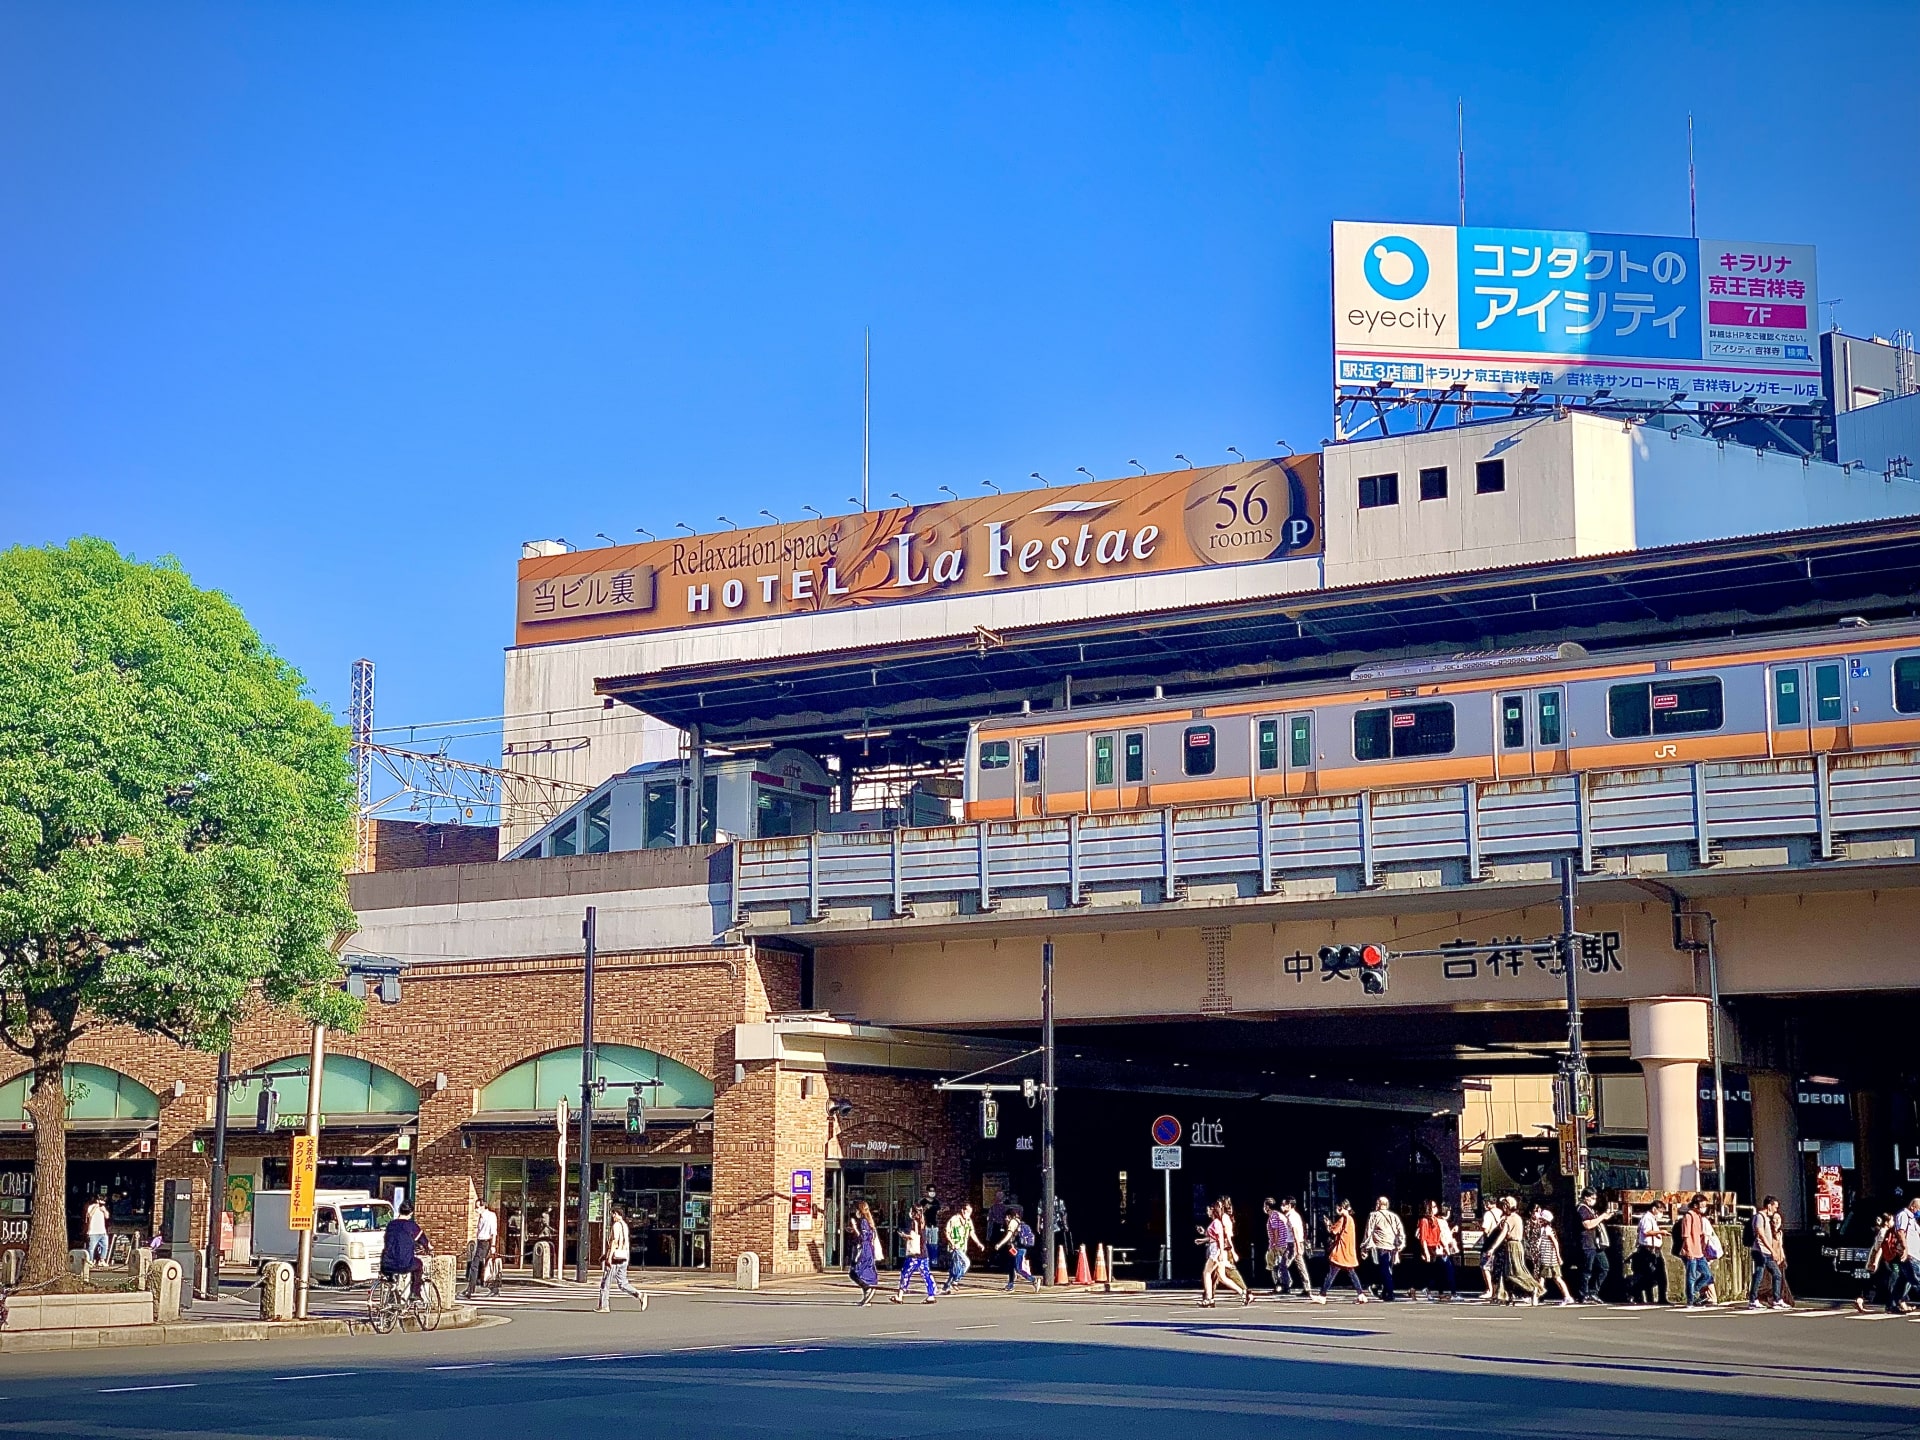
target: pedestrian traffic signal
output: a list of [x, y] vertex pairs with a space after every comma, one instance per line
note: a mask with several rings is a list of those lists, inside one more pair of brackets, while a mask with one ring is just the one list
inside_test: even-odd
[[1039, 1095], [1039, 1083], [1030, 1077], [1021, 1079], [1021, 1094], [1030, 1108], [1036, 1105]]
[[1324, 978], [1333, 978], [1357, 971], [1360, 975], [1363, 992], [1369, 995], [1387, 994], [1391, 954], [1384, 946], [1370, 943], [1362, 945], [1332, 945], [1320, 947], [1318, 955]]
[[981, 1102], [980, 1119], [981, 1138], [991, 1140], [997, 1138], [999, 1126], [998, 1119], [998, 1103], [990, 1097], [983, 1097]]
[[646, 1126], [644, 1110], [641, 1099], [638, 1093], [628, 1095], [626, 1113], [626, 1130], [628, 1134], [641, 1135], [645, 1133]]
[[256, 1133], [264, 1135], [272, 1133], [277, 1121], [277, 1093], [269, 1086], [263, 1088], [258, 1097], [256, 1116]]

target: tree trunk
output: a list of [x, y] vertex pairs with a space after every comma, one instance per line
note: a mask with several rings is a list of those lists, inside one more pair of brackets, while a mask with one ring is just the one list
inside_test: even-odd
[[32, 1087], [25, 1107], [34, 1124], [35, 1167], [25, 1275], [22, 1283], [32, 1284], [54, 1280], [68, 1272], [68, 1228], [66, 1210], [66, 1097], [64, 1087], [65, 1043], [43, 1037], [36, 1051]]

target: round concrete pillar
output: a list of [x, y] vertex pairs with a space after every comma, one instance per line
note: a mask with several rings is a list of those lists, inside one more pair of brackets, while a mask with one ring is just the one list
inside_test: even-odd
[[1694, 1190], [1700, 1185], [1698, 1105], [1698, 1066], [1709, 1061], [1709, 1001], [1699, 997], [1662, 997], [1629, 1002], [1631, 1056], [1642, 1066], [1647, 1094], [1650, 1187], [1664, 1191]]

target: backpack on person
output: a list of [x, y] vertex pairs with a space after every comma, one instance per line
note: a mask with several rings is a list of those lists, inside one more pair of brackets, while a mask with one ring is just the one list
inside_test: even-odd
[[1021, 1248], [1025, 1249], [1033, 1247], [1036, 1239], [1034, 1231], [1026, 1222], [1022, 1221], [1017, 1231], [1016, 1244]]

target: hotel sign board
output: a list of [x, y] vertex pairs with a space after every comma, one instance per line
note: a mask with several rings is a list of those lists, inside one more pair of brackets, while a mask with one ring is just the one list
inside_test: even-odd
[[730, 622], [847, 610], [870, 606], [1319, 555], [1322, 549], [1320, 456], [1304, 455], [966, 499], [521, 560], [515, 641], [524, 644], [665, 631]]

